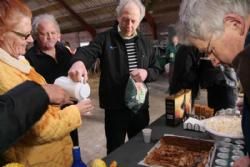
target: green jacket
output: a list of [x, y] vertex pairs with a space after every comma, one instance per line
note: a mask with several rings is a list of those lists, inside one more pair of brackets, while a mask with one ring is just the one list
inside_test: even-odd
[[180, 44], [178, 44], [175, 46], [171, 43], [169, 43], [166, 48], [167, 62], [172, 63], [174, 63], [175, 59], [175, 56], [180, 46]]

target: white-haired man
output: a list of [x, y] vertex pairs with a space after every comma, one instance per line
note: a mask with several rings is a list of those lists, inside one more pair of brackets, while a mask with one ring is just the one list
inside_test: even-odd
[[[178, 26], [179, 34], [183, 42], [195, 45], [200, 50], [206, 53], [214, 62], [216, 64], [220, 63], [233, 65], [237, 71], [244, 90], [245, 97], [242, 121], [242, 127], [246, 145], [246, 149], [249, 156], [250, 150], [250, 79], [249, 75], [250, 59], [250, 47], [244, 48], [245, 39], [249, 30], [250, 24], [250, 0], [186, 0], [182, 2], [180, 13], [180, 18]], [[234, 166], [246, 167], [250, 167], [250, 161], [248, 156], [238, 159], [234, 164]]]
[[67, 76], [70, 65], [69, 63], [72, 57], [71, 53], [63, 44], [59, 42], [61, 34], [60, 33], [60, 28], [56, 20], [53, 15], [47, 14], [42, 14], [35, 17], [32, 24], [33, 34], [34, 39], [35, 39], [33, 47], [29, 49], [25, 55], [26, 58], [29, 62], [36, 70], [40, 74], [45, 78], [48, 83], [54, 83], [55, 79], [61, 76]]
[[145, 8], [140, 0], [121, 0], [117, 8], [117, 15], [118, 25], [116, 25], [111, 29], [98, 35], [95, 40], [91, 42], [89, 46], [79, 49], [73, 59], [73, 64], [69, 72], [70, 77], [74, 80], [80, 80], [81, 75], [87, 79], [87, 72], [86, 68], [89, 69], [96, 59], [100, 58], [101, 73], [99, 91], [100, 105], [105, 111], [105, 131], [107, 142], [107, 153], [109, 153], [124, 143], [126, 135], [127, 134], [129, 139], [142, 130], [149, 123], [148, 98], [148, 94], [144, 104], [136, 114], [126, 107], [124, 100], [125, 92], [125, 88], [130, 75], [137, 82], [148, 82], [156, 79], [159, 73], [159, 69], [157, 61], [150, 44], [137, 30], [138, 27], [145, 14]]
[[[32, 47], [26, 52], [25, 57], [34, 68], [40, 74], [45, 78], [46, 82], [51, 84], [54, 83], [55, 79], [61, 76], [67, 76], [70, 65], [70, 62], [72, 57], [72, 53], [60, 42], [59, 42], [61, 37], [59, 25], [54, 16], [49, 14], [42, 14], [35, 17], [33, 21], [32, 26], [33, 36], [35, 40], [34, 42], [34, 46]], [[78, 140], [78, 136], [77, 129], [71, 132], [72, 141], [74, 145], [79, 145]]]

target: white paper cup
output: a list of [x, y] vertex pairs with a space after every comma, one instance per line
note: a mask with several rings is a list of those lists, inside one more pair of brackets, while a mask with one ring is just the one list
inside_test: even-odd
[[146, 128], [142, 130], [144, 141], [146, 143], [150, 143], [151, 139], [151, 137], [152, 129], [148, 128]]

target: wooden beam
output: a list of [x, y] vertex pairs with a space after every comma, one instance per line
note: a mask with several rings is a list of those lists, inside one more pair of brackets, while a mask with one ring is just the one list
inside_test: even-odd
[[57, 0], [63, 7], [69, 11], [69, 13], [71, 13], [75, 19], [77, 19], [84, 28], [91, 34], [93, 38], [96, 36], [96, 30], [90, 25], [81, 17], [70, 7], [68, 5], [64, 0]]
[[[97, 9], [93, 11], [84, 11], [83, 9], [83, 12], [77, 12], [77, 14], [83, 18], [87, 18], [84, 20], [86, 21], [93, 26], [90, 20], [94, 20], [92, 19], [95, 18], [95, 22], [98, 22], [103, 20], [103, 18], [110, 17], [114, 17], [112, 18], [116, 19], [115, 13], [113, 11], [116, 9], [112, 8], [99, 8], [101, 9]], [[66, 13], [65, 15], [61, 15], [55, 18], [61, 23], [62, 22], [64, 22], [72, 19], [72, 15], [68, 14], [65, 12]]]
[[[103, 20], [97, 23], [93, 23], [92, 26], [96, 28], [95, 29], [107, 28], [110, 27], [110, 28], [114, 25], [115, 21], [115, 19], [106, 19], [104, 20]], [[75, 25], [77, 26], [70, 27], [68, 26], [66, 27], [62, 27], [61, 32], [62, 34], [66, 33], [77, 32], [84, 31], [83, 27], [79, 26]]]
[[[89, 15], [93, 15], [93, 11], [95, 13], [100, 13], [107, 12], [107, 9], [110, 8], [110, 11], [115, 11], [115, 7], [117, 6], [117, 2], [108, 2], [110, 3], [101, 4], [91, 7], [82, 9], [74, 10], [75, 12], [76, 13], [81, 16], [85, 16], [88, 17]], [[55, 2], [48, 3], [44, 5], [40, 5], [39, 7], [33, 8], [32, 7], [32, 12], [34, 16], [45, 13], [46, 10], [46, 13], [52, 13], [61, 8], [62, 7], [60, 3], [57, 2], [59, 1], [55, 1]], [[65, 13], [64, 11], [64, 14], [61, 14], [55, 18], [58, 20], [62, 20], [67, 19], [72, 17], [73, 16], [69, 13], [67, 12]], [[76, 5], [78, 4], [69, 4], [72, 6]]]
[[81, 9], [75, 12], [80, 13], [80, 11], [82, 15], [83, 14], [89, 12], [94, 12], [101, 9], [113, 8], [115, 9], [117, 5], [117, 3], [115, 2], [108, 2], [110, 3], [96, 4], [95, 6], [83, 9]]
[[158, 9], [153, 10], [153, 14], [152, 15], [165, 13], [174, 12], [179, 12], [179, 5], [176, 5], [172, 6], [168, 6], [164, 7], [164, 6], [156, 8]]
[[50, 13], [50, 12], [55, 10], [56, 9], [60, 8], [62, 6], [57, 2], [51, 2], [53, 3], [48, 3], [41, 5], [39, 5], [39, 6], [35, 8], [33, 6], [32, 11], [33, 15], [35, 16], [46, 13]]
[[154, 14], [154, 17], [156, 21], [157, 26], [159, 23], [172, 24], [176, 24], [178, 20], [179, 13], [178, 11], [175, 11], [171, 12], [158, 14]]
[[146, 11], [145, 16], [145, 18], [149, 25], [150, 25], [153, 37], [153, 39], [155, 39], [156, 41], [157, 37], [157, 28], [156, 23], [154, 19], [150, 13], [147, 12], [149, 11]]

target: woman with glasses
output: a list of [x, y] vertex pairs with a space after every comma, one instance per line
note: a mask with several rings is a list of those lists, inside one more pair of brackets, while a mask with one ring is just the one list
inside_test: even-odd
[[[58, 105], [49, 105], [47, 111], [37, 123], [16, 143], [4, 153], [5, 160], [11, 162], [18, 162], [30, 167], [32, 166], [53, 167], [70, 167], [72, 162], [72, 157], [71, 153], [72, 147], [72, 142], [69, 133], [81, 125], [81, 114], [92, 109], [92, 105], [90, 101], [86, 100], [75, 105], [71, 105], [61, 110]], [[30, 9], [19, 0], [1, 0], [0, 3], [0, 72], [0, 93], [2, 94], [19, 84], [25, 81], [30, 80], [42, 85], [46, 83], [45, 79], [33, 69], [25, 59], [21, 55], [25, 54], [27, 44], [34, 41], [33, 40], [30, 34], [31, 30], [31, 19], [32, 15]], [[33, 106], [32, 99], [29, 99], [31, 107]]]

